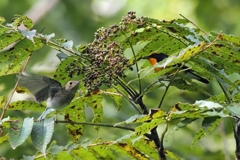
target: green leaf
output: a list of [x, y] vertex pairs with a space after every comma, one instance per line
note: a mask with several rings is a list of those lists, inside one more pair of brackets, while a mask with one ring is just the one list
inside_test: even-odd
[[124, 144], [122, 143], [114, 145], [111, 145], [111, 149], [115, 151], [117, 153], [123, 155], [125, 155], [126, 159], [127, 159], [127, 158], [132, 160], [133, 159], [137, 159], [135, 158], [124, 149], [125, 148], [120, 147], [121, 144]]
[[72, 64], [74, 60], [74, 58], [72, 57], [68, 57], [68, 58], [63, 60], [58, 66], [58, 67], [55, 72], [53, 80], [54, 79], [58, 81], [63, 84], [66, 84], [69, 80], [70, 82], [71, 77], [67, 76], [69, 75], [69, 72], [64, 70], [66, 69], [65, 68], [69, 66], [71, 62]]
[[[101, 92], [100, 90], [97, 90], [93, 91], [93, 92], [89, 94], [84, 97], [83, 98], [83, 102], [89, 107], [91, 107], [94, 113], [94, 119], [91, 121], [94, 123], [100, 123], [102, 122], [103, 114], [103, 107], [101, 101], [102, 103], [102, 99]], [[101, 126], [97, 126], [94, 128], [98, 131], [100, 127]]]
[[[68, 121], [85, 122], [86, 119], [85, 114], [85, 110], [84, 103], [82, 101], [82, 97], [81, 97], [70, 103], [65, 111], [65, 120]], [[84, 129], [85, 128], [84, 125], [76, 124], [71, 124], [67, 123], [66, 125], [68, 133], [72, 135], [73, 138], [76, 143], [78, 142], [80, 136], [83, 135]]]
[[72, 150], [72, 151], [69, 153], [75, 157], [80, 158], [78, 159], [89, 160], [87, 159], [93, 160], [97, 160], [98, 158], [94, 155], [96, 154], [88, 150], [83, 147], [82, 148], [79, 144], [79, 146]]
[[31, 156], [29, 156], [23, 155], [23, 159], [26, 160], [34, 160], [36, 156], [35, 155]]
[[34, 123], [31, 135], [32, 141], [35, 148], [41, 152], [44, 156], [46, 159], [46, 149], [47, 145], [50, 141], [52, 137], [54, 129], [54, 119], [52, 118], [46, 118], [42, 120]]
[[6, 51], [0, 53], [0, 63], [6, 62], [7, 64], [4, 68], [3, 66], [1, 70], [0, 68], [0, 76], [10, 74], [16, 73], [20, 71], [22, 67], [21, 63], [30, 55], [31, 55], [33, 51], [40, 49], [42, 46], [43, 45], [39, 39], [35, 39], [35, 44], [34, 44], [30, 41], [26, 39], [24, 39], [19, 42], [12, 48]]
[[16, 92], [21, 94], [22, 93], [26, 93], [31, 94], [31, 93], [28, 89], [24, 88], [26, 87], [18, 86], [16, 90]]
[[33, 118], [26, 118], [23, 120], [17, 120], [10, 123], [10, 124], [9, 139], [10, 144], [14, 150], [17, 146], [18, 146], [22, 144], [27, 138], [30, 134], [32, 130], [33, 124]]
[[[19, 40], [23, 37], [21, 33], [15, 31], [15, 32], [6, 33], [1, 35], [0, 38], [0, 50], [1, 50], [14, 42]], [[3, 58], [8, 57], [8, 54], [5, 54], [1, 52], [0, 55], [0, 60], [2, 61]]]
[[221, 38], [220, 36], [221, 40], [229, 41], [227, 42], [232, 42], [238, 45], [240, 45], [240, 38], [237, 36], [231, 35], [221, 34]]
[[180, 158], [176, 156], [173, 152], [171, 152], [165, 149], [164, 152], [165, 153], [167, 157], [169, 157], [173, 159], [180, 160]]
[[[183, 78], [181, 79], [175, 79], [171, 84], [171, 85], [176, 87], [181, 90], [187, 90], [191, 92], [195, 92], [204, 94], [208, 96], [211, 95], [205, 90], [207, 89], [205, 89], [197, 84], [198, 83], [194, 83], [190, 78], [180, 76]], [[190, 83], [187, 83], [188, 81]], [[187, 82], [186, 81], [187, 79]]]
[[117, 143], [117, 146], [124, 150], [131, 156], [137, 159], [145, 160], [149, 160], [148, 156], [144, 154], [143, 154], [136, 149], [135, 147], [130, 145], [126, 143]]
[[99, 159], [113, 160], [117, 160], [117, 159], [113, 153], [108, 147], [110, 145], [104, 144], [100, 145], [94, 145], [90, 147], [88, 147], [88, 150], [92, 152], [93, 154], [94, 152], [95, 157], [97, 157]]
[[150, 111], [148, 115], [136, 115], [131, 117], [125, 121], [115, 124], [114, 126], [122, 124], [127, 124], [136, 123], [143, 122], [158, 118], [166, 117], [168, 115], [165, 112], [160, 109], [150, 109]]
[[101, 91], [102, 93], [108, 95], [113, 99], [114, 99], [118, 107], [118, 111], [121, 109], [122, 105], [122, 98], [123, 100], [122, 95], [118, 94], [119, 93], [115, 90], [117, 89], [108, 89], [105, 91]]
[[[57, 155], [65, 149], [65, 146], [60, 146], [56, 144], [53, 144], [52, 148], [51, 146], [51, 152], [52, 158], [56, 155]], [[63, 158], [63, 157], [62, 156], [62, 158]]]
[[4, 23], [6, 21], [4, 17], [0, 17], [0, 24]]
[[9, 121], [7, 120], [11, 120], [10, 119], [9, 115], [7, 118], [3, 118], [0, 122], [0, 125], [3, 126], [4, 126], [3, 123]]
[[233, 116], [235, 116], [240, 117], [240, 109], [239, 104], [235, 103], [237, 104], [232, 103], [234, 104], [231, 104], [226, 107], [225, 106], [225, 110], [226, 110]]
[[7, 99], [6, 97], [2, 96], [0, 96], [0, 108], [3, 108], [5, 106]]
[[170, 134], [174, 132], [175, 131], [176, 131], [181, 128], [186, 127], [189, 123], [190, 125], [193, 121], [197, 120], [197, 118], [193, 119], [189, 118], [186, 118], [182, 120], [167, 134]]
[[133, 135], [132, 134], [130, 138], [133, 139], [138, 137], [150, 131], [161, 123], [166, 122], [166, 120], [164, 119], [154, 119], [150, 122], [145, 122], [145, 123], [141, 125], [136, 128], [135, 127], [135, 132]]
[[32, 28], [34, 25], [32, 20], [26, 16], [24, 16], [24, 18], [23, 22], [24, 26], [28, 29]]
[[141, 138], [141, 139], [135, 142], [134, 142], [133, 146], [138, 150], [148, 156], [152, 159], [159, 159], [158, 153], [156, 147], [155, 149], [155, 145], [154, 142], [144, 138]]
[[[209, 101], [198, 101], [193, 105], [186, 103], [177, 103], [174, 107], [169, 113], [169, 119], [184, 118], [188, 118], [193, 119], [197, 118], [214, 116], [218, 116], [218, 114], [220, 115], [219, 116], [223, 114], [223, 116], [227, 116], [221, 112], [223, 109], [224, 108], [220, 105], [216, 103]], [[212, 115], [204, 112], [209, 111], [216, 113]], [[215, 111], [215, 110], [219, 110], [221, 111], [219, 113]]]
[[44, 111], [46, 107], [47, 106], [45, 106], [34, 101], [26, 101], [22, 100], [24, 101], [18, 101], [14, 102], [9, 105], [8, 109], [13, 110], [25, 110], [40, 111]]
[[9, 135], [5, 135], [7, 136], [1, 136], [0, 139], [0, 144], [4, 144], [2, 143], [7, 142], [9, 141]]
[[195, 137], [192, 143], [192, 146], [198, 141], [202, 138], [204, 137], [211, 131], [218, 126], [218, 125], [221, 121], [221, 118], [217, 117], [206, 117], [208, 118], [204, 118], [204, 120], [203, 120], [201, 129], [197, 132]]

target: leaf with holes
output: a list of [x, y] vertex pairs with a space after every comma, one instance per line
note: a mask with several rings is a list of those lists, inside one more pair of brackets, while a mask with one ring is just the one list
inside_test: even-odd
[[108, 89], [105, 91], [101, 93], [108, 95], [113, 99], [114, 99], [114, 100], [116, 103], [118, 107], [118, 111], [121, 109], [122, 105], [122, 98], [123, 100], [122, 95], [119, 95], [117, 91], [115, 90], [117, 89]]
[[150, 122], [146, 122], [140, 126], [139, 125], [136, 129], [135, 127], [135, 133], [133, 135], [132, 134], [130, 138], [133, 139], [134, 139], [140, 136], [145, 134], [146, 133], [150, 131], [154, 128], [160, 124], [164, 122], [166, 122], [166, 120], [164, 119], [154, 119]]
[[7, 99], [6, 97], [2, 96], [0, 96], [0, 108], [4, 107], [6, 103]]
[[217, 117], [206, 117], [208, 118], [204, 118], [204, 120], [203, 120], [201, 129], [197, 132], [194, 139], [192, 143], [192, 146], [198, 141], [202, 138], [204, 137], [211, 131], [218, 126], [218, 124], [221, 122], [221, 118]]
[[40, 111], [44, 111], [46, 107], [47, 106], [45, 106], [34, 101], [18, 101], [11, 103], [8, 108], [8, 109], [13, 110], [25, 110]]
[[46, 149], [47, 145], [50, 141], [52, 137], [54, 129], [54, 119], [52, 118], [46, 118], [42, 120], [34, 123], [31, 135], [32, 143], [33, 141], [33, 146], [43, 154], [46, 159]]
[[152, 119], [161, 118], [166, 117], [168, 115], [165, 112], [160, 109], [150, 109], [150, 111], [148, 115], [136, 115], [131, 117], [125, 121], [115, 124], [114, 126], [122, 124], [127, 124], [136, 123], [148, 121]]
[[[85, 110], [84, 103], [82, 101], [82, 97], [81, 97], [70, 103], [65, 111], [65, 120], [68, 121], [85, 122], [86, 119], [85, 114]], [[77, 124], [73, 124], [67, 123], [66, 125], [68, 133], [71, 134], [76, 144], [78, 141], [80, 136], [83, 135], [84, 129], [84, 125]]]
[[68, 57], [68, 58], [63, 60], [58, 66], [56, 71], [55, 72], [53, 80], [54, 79], [58, 81], [63, 84], [66, 84], [71, 78], [67, 75], [69, 75], [69, 72], [64, 70], [69, 66], [70, 66], [71, 63], [73, 63], [74, 59], [73, 57]]
[[30, 134], [32, 130], [33, 124], [33, 118], [26, 118], [23, 120], [17, 120], [10, 123], [10, 124], [9, 139], [10, 144], [14, 150], [17, 146], [18, 146], [22, 144], [27, 138]]
[[[98, 123], [102, 122], [103, 113], [102, 100], [101, 92], [100, 90], [96, 90], [92, 92], [84, 97], [83, 98], [83, 102], [89, 107], [91, 107], [94, 113], [94, 119], [91, 121], [94, 123]], [[97, 126], [94, 128], [98, 131], [100, 127], [101, 126]]]

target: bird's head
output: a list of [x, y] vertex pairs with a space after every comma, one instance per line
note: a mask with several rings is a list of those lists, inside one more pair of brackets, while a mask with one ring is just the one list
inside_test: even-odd
[[68, 91], [76, 89], [75, 90], [77, 89], [79, 84], [81, 81], [69, 81], [65, 86], [65, 90], [69, 90]]

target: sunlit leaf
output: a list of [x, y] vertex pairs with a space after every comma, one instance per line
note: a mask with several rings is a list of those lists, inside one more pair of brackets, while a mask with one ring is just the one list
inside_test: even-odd
[[6, 105], [7, 98], [3, 96], [0, 96], [0, 108], [4, 107], [5, 103]]
[[[85, 120], [85, 109], [83, 101], [82, 103], [82, 98], [79, 98], [69, 104], [65, 111], [65, 120], [68, 121], [84, 122]], [[80, 136], [83, 135], [84, 129], [84, 125], [76, 124], [71, 124], [67, 123], [66, 125], [68, 133], [72, 135], [73, 138], [76, 143], [78, 142]]]
[[46, 107], [47, 106], [45, 106], [34, 101], [18, 101], [11, 103], [8, 108], [8, 109], [13, 110], [25, 110], [40, 111], [44, 111]]

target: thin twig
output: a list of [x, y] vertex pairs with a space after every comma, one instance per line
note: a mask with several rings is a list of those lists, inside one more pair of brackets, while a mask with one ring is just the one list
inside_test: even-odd
[[179, 15], [181, 16], [185, 19], [191, 23], [205, 34], [208, 36], [210, 36], [208, 34], [195, 24], [191, 21], [185, 17], [181, 14]]
[[22, 74], [26, 67], [28, 63], [30, 58], [31, 58], [31, 53], [28, 57], [23, 69], [19, 77], [18, 78], [18, 79], [12, 92], [9, 99], [8, 100], [5, 106], [1, 115], [0, 119], [1, 121], [7, 109], [7, 107], [8, 107], [10, 102], [17, 87]]
[[213, 42], [208, 45], [204, 50], [208, 48], [219, 39], [220, 36], [222, 32], [221, 30], [220, 32]]
[[98, 123], [87, 122], [83, 122], [69, 121], [57, 121], [57, 123], [64, 123], [75, 124], [90, 125], [96, 126], [109, 127], [122, 129], [126, 130], [135, 131], [135, 129], [133, 128], [121, 126], [115, 126], [110, 124]]

